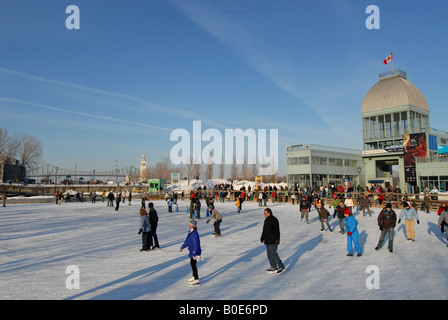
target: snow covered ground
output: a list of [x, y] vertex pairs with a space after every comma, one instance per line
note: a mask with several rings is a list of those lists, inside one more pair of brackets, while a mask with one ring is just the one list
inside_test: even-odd
[[[416, 226], [416, 242], [408, 243], [405, 239], [403, 222], [395, 228], [394, 253], [390, 254], [387, 248], [387, 239], [381, 251], [374, 250], [380, 234], [376, 221], [380, 209], [375, 208], [373, 217], [355, 216], [359, 223], [360, 243], [364, 252], [363, 257], [346, 257], [346, 236], [340, 234], [337, 219], [330, 220], [334, 232], [321, 232], [316, 211], [310, 212], [310, 225], [299, 221], [298, 206], [278, 203], [268, 205], [280, 222], [281, 242], [278, 252], [287, 269], [283, 274], [267, 274], [268, 263], [264, 245], [259, 242], [264, 219], [263, 210], [256, 202], [244, 202], [242, 214], [238, 214], [234, 202], [216, 203], [216, 207], [223, 215], [222, 238], [213, 238], [213, 221], [206, 225], [205, 208], [198, 223], [203, 252], [202, 259], [198, 264], [201, 287], [191, 288], [186, 285], [191, 273], [187, 250], [178, 252], [188, 232], [189, 215], [185, 211], [188, 202], [179, 201], [179, 212], [168, 213], [165, 201], [154, 201], [159, 217], [158, 233], [161, 249], [140, 254], [141, 236], [137, 235], [140, 201], [136, 200], [130, 205], [122, 204], [118, 212], [101, 203], [29, 204], [10, 204], [0, 210], [0, 299], [39, 300], [84, 299], [189, 300], [257, 300], [349, 299], [373, 300], [431, 299], [442, 300], [448, 299], [448, 255], [447, 240], [443, 237], [437, 224], [437, 214], [419, 211], [420, 224]], [[76, 275], [69, 266], [75, 266], [79, 273], [80, 289], [68, 288]], [[379, 284], [379, 288], [368, 289], [366, 283]]]

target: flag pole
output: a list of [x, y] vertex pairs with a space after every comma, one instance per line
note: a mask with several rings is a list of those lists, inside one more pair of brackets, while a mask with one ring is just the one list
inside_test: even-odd
[[393, 59], [394, 61], [393, 57], [394, 59], [393, 55], [393, 51], [391, 51], [392, 59], [391, 58], [392, 62], [392, 75], [394, 70], [393, 65]]

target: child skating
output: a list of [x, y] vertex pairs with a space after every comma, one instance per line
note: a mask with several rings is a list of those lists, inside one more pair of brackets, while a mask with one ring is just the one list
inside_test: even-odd
[[353, 244], [358, 257], [362, 256], [362, 252], [361, 248], [359, 244], [359, 233], [357, 229], [357, 226], [358, 222], [350, 212], [350, 208], [346, 208], [345, 212], [344, 213], [345, 218], [344, 219], [345, 230], [347, 231], [347, 249], [348, 253], [347, 256], [353, 256]]
[[197, 224], [196, 220], [191, 220], [189, 224], [189, 232], [183, 244], [180, 249], [180, 252], [182, 252], [184, 248], [188, 247], [190, 260], [190, 264], [192, 269], [192, 273], [193, 277], [188, 280], [189, 286], [199, 285], [199, 279], [197, 267], [197, 263], [200, 259], [201, 253], [200, 239], [197, 230]]

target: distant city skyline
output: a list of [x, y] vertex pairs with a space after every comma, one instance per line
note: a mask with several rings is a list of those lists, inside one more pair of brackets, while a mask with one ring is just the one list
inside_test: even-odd
[[[201, 121], [203, 130], [216, 129], [224, 133], [225, 129], [278, 129], [278, 176], [286, 175], [286, 146], [300, 144], [315, 144], [362, 150], [360, 110], [364, 96], [378, 80], [378, 74], [391, 69], [391, 65], [382, 63], [393, 51], [393, 66], [407, 72], [408, 80], [418, 87], [428, 100], [431, 127], [446, 131], [446, 104], [448, 100], [448, 64], [446, 60], [448, 28], [448, 1], [434, 0], [429, 6], [420, 0], [375, 1], [325, 0], [308, 1], [238, 0], [209, 1], [205, 0], [134, 1], [129, 3], [118, 1], [71, 1], [49, 0], [44, 3], [21, 0], [10, 1], [0, 0], [0, 127], [9, 131], [33, 135], [43, 143], [43, 163], [85, 171], [114, 169], [117, 161], [119, 167], [139, 166], [144, 153], [150, 167], [168, 156], [175, 143], [169, 140], [171, 132], [179, 128], [192, 132], [193, 121]], [[65, 11], [70, 4], [79, 7], [79, 29], [67, 29], [66, 21], [70, 14]], [[368, 29], [366, 8], [373, 4], [379, 8], [379, 29]]]

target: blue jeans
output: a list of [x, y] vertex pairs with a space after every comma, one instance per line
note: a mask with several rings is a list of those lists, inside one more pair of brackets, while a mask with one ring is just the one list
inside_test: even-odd
[[361, 246], [360, 248], [359, 241], [359, 235], [358, 230], [356, 230], [350, 235], [351, 236], [347, 235], [347, 251], [352, 254], [354, 253], [353, 250], [353, 243], [357, 253], [362, 253]]
[[382, 229], [380, 237], [377, 247], [381, 248], [385, 239], [386, 235], [387, 233], [389, 237], [388, 248], [391, 252], [393, 249], [393, 244], [394, 232], [394, 228], [384, 228]]
[[271, 267], [275, 269], [284, 268], [284, 266], [277, 252], [277, 249], [278, 245], [274, 244], [268, 244], [267, 246], [266, 244], [267, 256]]

